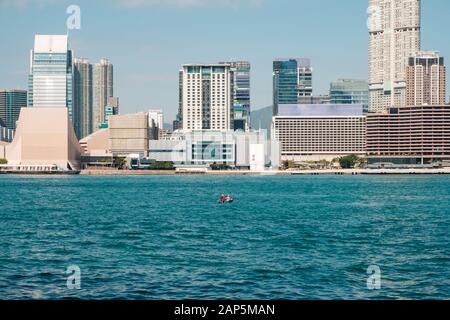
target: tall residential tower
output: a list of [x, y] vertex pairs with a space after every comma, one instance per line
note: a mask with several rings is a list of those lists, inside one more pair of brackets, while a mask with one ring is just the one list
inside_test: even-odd
[[92, 66], [87, 59], [74, 59], [74, 110], [73, 114], [74, 122], [74, 128], [78, 138], [81, 139], [89, 135], [93, 132], [93, 70]]
[[421, 20], [421, 0], [369, 0], [369, 9], [370, 17], [368, 22], [369, 32], [369, 112], [387, 112], [387, 108], [393, 106], [400, 107], [406, 105], [406, 69], [409, 57], [413, 56], [420, 48], [421, 44], [420, 40]]
[[99, 63], [95, 64], [94, 69], [94, 97], [93, 120], [93, 132], [97, 131], [102, 124], [106, 122], [105, 115], [105, 109], [108, 104], [108, 99], [114, 96], [113, 89], [113, 66], [109, 60], [105, 59], [101, 59]]
[[444, 64], [444, 58], [439, 56], [439, 52], [418, 52], [415, 56], [410, 58], [407, 68], [407, 106], [436, 105], [444, 105], [446, 97], [446, 68]]

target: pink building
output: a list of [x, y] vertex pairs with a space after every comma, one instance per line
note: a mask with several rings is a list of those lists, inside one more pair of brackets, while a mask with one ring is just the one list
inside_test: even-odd
[[82, 152], [83, 152], [77, 139], [69, 117], [67, 108], [22, 108], [20, 113], [17, 130], [14, 139], [12, 143], [6, 146], [5, 157], [8, 161], [8, 168], [23, 171], [37, 171], [51, 169], [61, 171], [72, 171], [80, 169], [80, 161]]

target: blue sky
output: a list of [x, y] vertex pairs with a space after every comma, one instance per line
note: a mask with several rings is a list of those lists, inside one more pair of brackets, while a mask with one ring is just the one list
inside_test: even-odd
[[[148, 0], [0, 0], [0, 88], [26, 88], [29, 63], [29, 51], [33, 45], [34, 34], [66, 34], [66, 9], [71, 3], [81, 7], [81, 30], [70, 31], [70, 44], [76, 56], [89, 58], [93, 63], [103, 57], [109, 58], [115, 66], [115, 93], [121, 98], [121, 113], [142, 111], [152, 108], [163, 108], [167, 121], [174, 119], [178, 106], [178, 71], [182, 63], [216, 62], [233, 59], [249, 60], [252, 64], [252, 103], [254, 110], [272, 104], [272, 60], [278, 57], [308, 57], [312, 59], [314, 70], [314, 94], [326, 94], [330, 82], [339, 78], [367, 78], [367, 0]], [[422, 49], [440, 51], [444, 57], [450, 59], [450, 43], [448, 34], [450, 30], [450, 0], [422, 0]]]

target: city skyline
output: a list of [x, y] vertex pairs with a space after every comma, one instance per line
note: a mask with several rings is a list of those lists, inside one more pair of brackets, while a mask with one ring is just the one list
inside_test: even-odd
[[[314, 95], [327, 94], [331, 82], [341, 78], [367, 79], [367, 54], [368, 40], [366, 22], [367, 1], [348, 1], [337, 6], [333, 0], [318, 4], [302, 1], [290, 3], [294, 13], [297, 7], [310, 13], [307, 17], [300, 15], [298, 19], [288, 20], [277, 14], [288, 1], [267, 1], [231, 1], [221, 5], [210, 1], [192, 2], [175, 1], [166, 4], [138, 1], [131, 7], [117, 2], [109, 8], [101, 8], [101, 16], [99, 5], [80, 1], [82, 20], [81, 30], [69, 31], [69, 43], [75, 57], [87, 57], [91, 62], [107, 56], [115, 65], [116, 95], [121, 98], [123, 114], [155, 108], [164, 110], [167, 121], [174, 120], [178, 107], [178, 69], [181, 64], [192, 63], [211, 63], [236, 59], [248, 60], [252, 65], [252, 111], [272, 104], [272, 61], [281, 56], [298, 56], [310, 58], [314, 69]], [[26, 89], [28, 64], [27, 52], [32, 45], [34, 34], [61, 34], [66, 32], [65, 23], [68, 16], [65, 12], [69, 2], [27, 1], [20, 6], [8, 1], [0, 1], [0, 18], [13, 27], [14, 32], [1, 31], [6, 43], [14, 43], [14, 46], [6, 46], [0, 54], [3, 60], [10, 60], [1, 73], [0, 87], [4, 89]], [[220, 44], [213, 50], [204, 50], [206, 43], [213, 40], [213, 34], [220, 38], [227, 32], [234, 34], [236, 30], [225, 25], [217, 24], [203, 36], [205, 41], [197, 46], [188, 46], [187, 50], [176, 50], [178, 44], [188, 41], [187, 35], [201, 31], [193, 18], [221, 8], [220, 16], [242, 19], [239, 27], [247, 31], [250, 37], [231, 37], [234, 45]], [[443, 18], [450, 5], [447, 1], [436, 0], [422, 2], [422, 50], [437, 50], [445, 58], [450, 52], [450, 45], [433, 32], [434, 28], [445, 29], [450, 23]], [[157, 15], [171, 11], [171, 18], [165, 23]], [[332, 14], [318, 10], [325, 5], [333, 9]], [[14, 11], [23, 19], [11, 21]], [[259, 27], [261, 19], [271, 22]], [[111, 25], [114, 20], [121, 21], [120, 26]], [[351, 40], [342, 45], [342, 36]], [[49, 14], [56, 19], [48, 19]], [[336, 22], [341, 27], [335, 28]], [[340, 40], [335, 36], [341, 34]]]

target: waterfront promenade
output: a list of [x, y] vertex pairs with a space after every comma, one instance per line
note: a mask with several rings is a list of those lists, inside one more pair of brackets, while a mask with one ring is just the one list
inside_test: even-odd
[[212, 175], [217, 175], [221, 176], [226, 175], [230, 176], [249, 175], [257, 176], [272, 175], [283, 175], [287, 176], [292, 175], [392, 175], [392, 174], [396, 175], [400, 174], [409, 175], [434, 174], [450, 174], [450, 168], [437, 168], [435, 169], [341, 169], [319, 170], [280, 171], [273, 171], [269, 170], [265, 171], [248, 171], [244, 170], [226, 171], [188, 172], [164, 171], [142, 170], [82, 170], [80, 174], [83, 175], [109, 176], [144, 175]]

